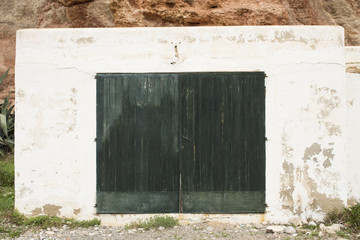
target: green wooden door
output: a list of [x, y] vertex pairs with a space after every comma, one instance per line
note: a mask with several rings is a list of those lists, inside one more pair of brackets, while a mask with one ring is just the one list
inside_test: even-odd
[[264, 212], [265, 208], [265, 108], [264, 73], [193, 73], [180, 75], [181, 101], [181, 131], [182, 137], [181, 178], [182, 182], [181, 191], [182, 211], [186, 213], [231, 213]]
[[102, 213], [160, 213], [173, 212], [196, 213], [231, 213], [264, 212], [265, 208], [265, 110], [264, 73], [177, 73], [168, 74], [97, 74], [97, 212]]
[[179, 91], [177, 75], [168, 74], [97, 74], [97, 212], [102, 213], [135, 213], [178, 212], [179, 180], [179, 170], [178, 166], [179, 150], [178, 136], [179, 122]]

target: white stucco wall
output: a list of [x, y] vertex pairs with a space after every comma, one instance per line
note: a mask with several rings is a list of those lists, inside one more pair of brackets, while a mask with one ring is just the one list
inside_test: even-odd
[[346, 142], [347, 162], [348, 190], [349, 188], [348, 199], [348, 204], [353, 204], [356, 202], [360, 202], [360, 176], [359, 172], [360, 168], [360, 93], [360, 47], [346, 47], [346, 61], [347, 71], [346, 88], [347, 102], [346, 106], [347, 112], [346, 116], [347, 126]]
[[[94, 139], [96, 135], [96, 87], [95, 74], [99, 72], [171, 72], [264, 71], [266, 75], [266, 187], [266, 216], [253, 216], [250, 221], [258, 221], [287, 222], [295, 218], [320, 220], [328, 210], [347, 203], [348, 185], [346, 175], [345, 130], [345, 64], [344, 33], [342, 27], [324, 26], [268, 26], [264, 27], [208, 27], [186, 28], [62, 29], [38, 29], [20, 30], [17, 34], [16, 71], [16, 137], [15, 159], [16, 177], [16, 208], [27, 215], [46, 213], [82, 219], [90, 219], [95, 215], [96, 177], [96, 151]], [[100, 215], [104, 222], [124, 221], [124, 217], [113, 215]], [[188, 218], [207, 217], [203, 215], [187, 215]], [[178, 47], [178, 58], [175, 57], [174, 45]], [[222, 219], [228, 216], [218, 215]]]

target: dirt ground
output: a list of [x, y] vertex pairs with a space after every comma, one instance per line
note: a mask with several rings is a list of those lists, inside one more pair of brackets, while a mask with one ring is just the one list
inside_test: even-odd
[[282, 232], [276, 233], [267, 233], [268, 225], [257, 224], [243, 225], [244, 224], [235, 225], [215, 223], [201, 223], [197, 224], [182, 225], [167, 229], [162, 228], [146, 230], [142, 229], [126, 229], [123, 227], [111, 227], [101, 226], [97, 227], [72, 229], [65, 226], [61, 228], [53, 228], [45, 230], [41, 229], [32, 229], [22, 234], [18, 239], [43, 239], [64, 239], [68, 240], [83, 239], [130, 239], [134, 240], [151, 239], [176, 239], [174, 240], [185, 239], [199, 240], [210, 239], [242, 239], [246, 240], [265, 239], [353, 239], [360, 239], [360, 235], [351, 235], [344, 231], [332, 234], [326, 232], [317, 227], [315, 229], [307, 227], [294, 227], [295, 233], [289, 233]]

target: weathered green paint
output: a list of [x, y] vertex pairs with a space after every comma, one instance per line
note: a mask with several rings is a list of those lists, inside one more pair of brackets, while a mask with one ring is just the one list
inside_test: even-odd
[[[181, 159], [182, 191], [188, 193], [183, 200], [183, 212], [214, 212], [221, 213], [246, 212], [264, 212], [265, 208], [264, 197], [256, 199], [261, 191], [264, 196], [265, 184], [265, 110], [264, 73], [191, 73], [180, 75], [181, 103], [181, 128], [183, 149]], [[242, 192], [257, 192], [251, 195], [254, 201], [245, 207], [236, 207], [236, 201], [240, 204], [244, 203], [243, 194], [226, 194], [233, 191]], [[196, 193], [208, 193], [202, 196], [212, 197], [217, 208], [196, 202], [201, 202]], [[226, 203], [235, 208], [225, 208]], [[219, 198], [215, 196], [227, 196], [224, 198]]]
[[[179, 145], [178, 141], [179, 117], [179, 97], [177, 76], [169, 74], [149, 74], [145, 75], [131, 74], [98, 74], [97, 79], [97, 173], [97, 198], [98, 212], [110, 211], [112, 205], [114, 212], [137, 212], [137, 206], [129, 208], [128, 203], [122, 206], [117, 203], [110, 203], [109, 199], [115, 199], [110, 196], [104, 197], [104, 192], [120, 192], [131, 193], [142, 193], [142, 197], [138, 199], [135, 205], [145, 205], [139, 209], [147, 209], [154, 212], [173, 212], [173, 206], [166, 203], [167, 199], [162, 197], [158, 199], [163, 208], [157, 210], [146, 199], [147, 192], [150, 199], [153, 195], [164, 196], [166, 192], [173, 197], [173, 192], [179, 192], [179, 172], [178, 165]], [[131, 200], [121, 199], [126, 202]]]
[[210, 191], [206, 192], [197, 192], [183, 192], [183, 211], [186, 213], [230, 213], [260, 213], [264, 212], [264, 191], [226, 191], [214, 192]]
[[220, 213], [264, 212], [265, 206], [265, 109], [264, 73], [160, 73], [158, 74], [97, 74], [97, 212], [102, 213], [116, 213], [197, 212]]
[[161, 213], [173, 213], [178, 212], [179, 205], [178, 204], [179, 192], [168, 192], [170, 191], [162, 192], [158, 191], [154, 192], [143, 192], [140, 191], [136, 192], [98, 192], [97, 194], [98, 210], [97, 208], [98, 213]]

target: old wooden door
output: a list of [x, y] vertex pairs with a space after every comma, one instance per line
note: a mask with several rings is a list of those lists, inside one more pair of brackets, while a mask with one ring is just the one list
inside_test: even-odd
[[108, 213], [116, 212], [129, 213], [178, 212], [179, 180], [179, 170], [178, 166], [179, 150], [178, 138], [179, 130], [179, 91], [177, 75], [169, 74], [98, 74], [97, 79], [97, 206], [97, 212]]
[[204, 212], [209, 213], [229, 213], [264, 212], [265, 168], [265, 106], [264, 73], [192, 73], [180, 75], [181, 101], [181, 141], [183, 149], [181, 159], [181, 188], [183, 212], [192, 213]]
[[97, 74], [97, 212], [102, 213], [161, 213], [173, 212], [196, 213], [231, 213], [264, 212], [265, 208], [265, 106], [264, 73], [161, 73], [157, 74]]

